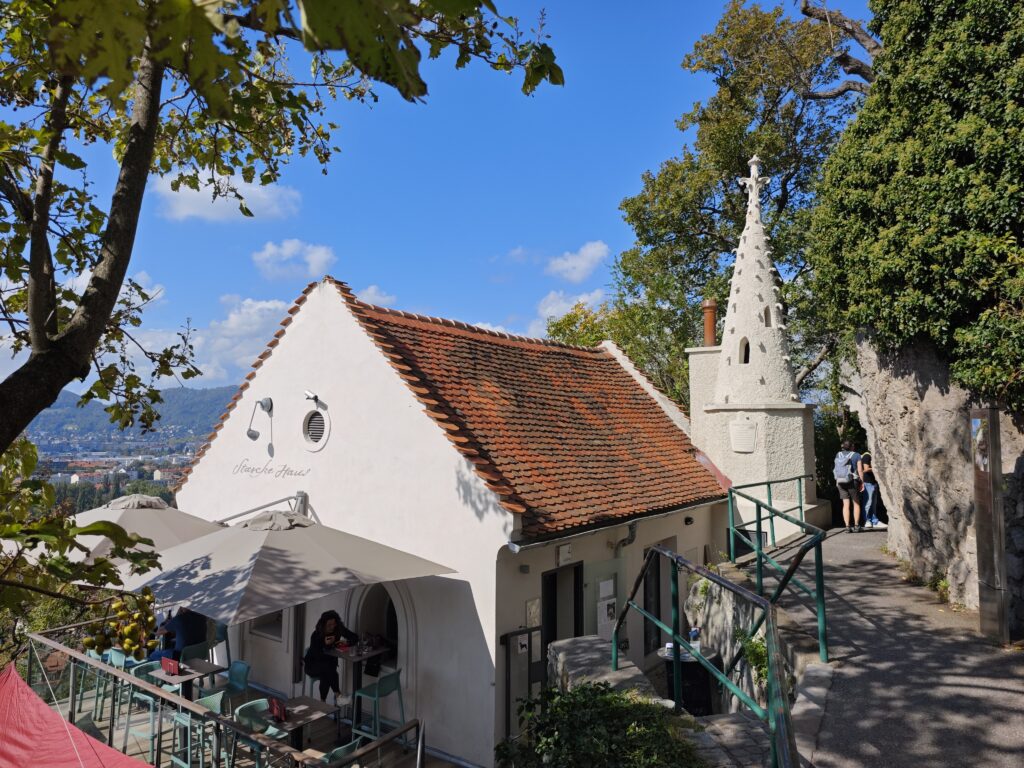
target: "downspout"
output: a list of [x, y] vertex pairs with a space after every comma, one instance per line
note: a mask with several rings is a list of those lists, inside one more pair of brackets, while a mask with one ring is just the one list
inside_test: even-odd
[[614, 547], [614, 558], [618, 559], [620, 555], [621, 549], [635, 542], [637, 531], [637, 524], [635, 521], [628, 524], [628, 532], [627, 536], [616, 543]]

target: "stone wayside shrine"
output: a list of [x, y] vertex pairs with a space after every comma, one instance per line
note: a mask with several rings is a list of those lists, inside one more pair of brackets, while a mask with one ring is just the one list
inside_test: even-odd
[[[690, 361], [691, 439], [734, 485], [782, 480], [814, 472], [813, 406], [799, 401], [789, 353], [784, 314], [777, 288], [770, 247], [761, 216], [760, 192], [769, 179], [761, 174], [761, 162], [755, 155], [750, 161], [750, 176], [741, 180], [749, 193], [746, 221], [738, 246], [720, 345], [715, 346], [714, 302], [705, 302], [705, 346], [687, 349]], [[828, 507], [817, 503], [812, 478], [803, 483], [803, 499], [809, 512], [808, 521], [817, 524], [828, 521]], [[797, 504], [796, 482], [777, 489], [773, 502], [778, 509]]]

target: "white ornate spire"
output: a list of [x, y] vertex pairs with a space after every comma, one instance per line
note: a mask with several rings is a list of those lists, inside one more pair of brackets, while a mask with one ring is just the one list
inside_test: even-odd
[[747, 225], [749, 226], [752, 216], [760, 224], [760, 190], [770, 182], [770, 177], [765, 177], [760, 174], [762, 164], [756, 154], [748, 161], [751, 176], [739, 179], [748, 191]]
[[740, 180], [747, 189], [748, 199], [745, 225], [736, 254], [729, 298], [725, 318], [715, 397], [716, 404], [764, 404], [776, 402], [791, 402], [796, 399], [793, 373], [791, 367], [781, 302], [775, 282], [769, 244], [761, 218], [760, 192], [770, 179], [761, 175], [761, 162], [756, 155], [749, 161], [750, 175]]

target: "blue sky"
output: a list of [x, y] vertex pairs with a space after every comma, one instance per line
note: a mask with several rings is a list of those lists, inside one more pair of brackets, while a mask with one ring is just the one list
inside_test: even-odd
[[[369, 300], [407, 310], [499, 327], [515, 333], [542, 333], [544, 316], [564, 311], [578, 296], [594, 302], [608, 291], [612, 259], [633, 241], [617, 207], [623, 198], [640, 190], [641, 174], [679, 151], [686, 138], [675, 127], [676, 118], [713, 90], [708, 79], [684, 72], [679, 64], [697, 38], [713, 29], [724, 3], [691, 1], [633, 3], [561, 0], [547, 8], [548, 31], [566, 77], [565, 87], [542, 86], [532, 98], [521, 95], [519, 80], [476, 65], [457, 72], [448, 60], [428, 63], [424, 71], [431, 91], [425, 104], [408, 104], [382, 86], [375, 106], [338, 102], [330, 112], [342, 152], [334, 158], [325, 177], [316, 161], [295, 158], [277, 187], [255, 191], [249, 203], [257, 218], [243, 219], [230, 202], [212, 209], [207, 197], [180, 197], [156, 180], [148, 190], [131, 270], [143, 284], [161, 287], [159, 300], [148, 309], [144, 327], [148, 340], [160, 342], [188, 319], [199, 332], [198, 360], [206, 373], [200, 387], [237, 383], [305, 284], [327, 272], [347, 282]], [[500, 2], [503, 13], [519, 15], [527, 27], [536, 18], [541, 2]], [[859, 0], [840, 5], [865, 14]]]

